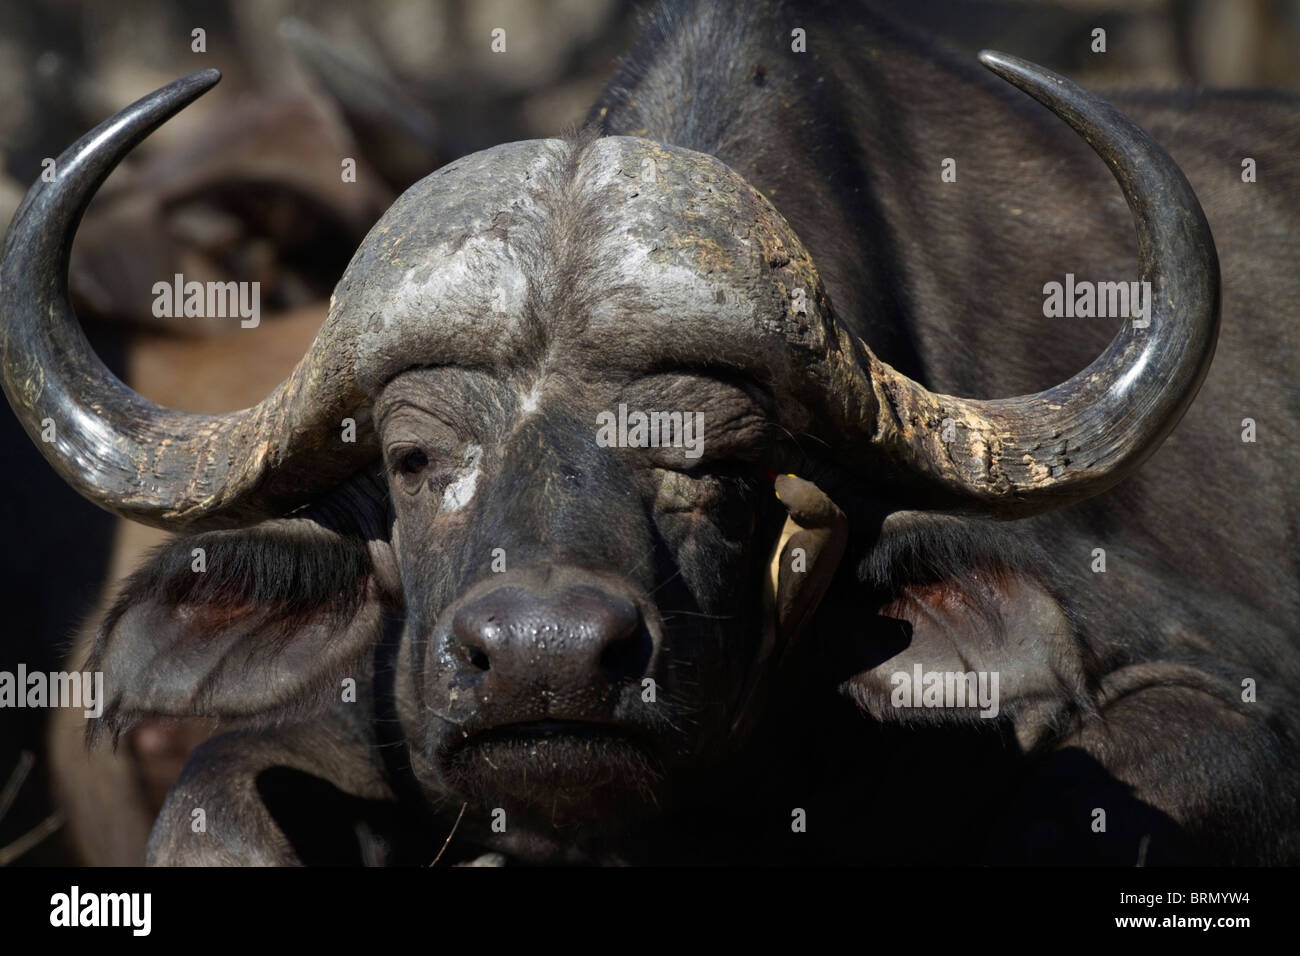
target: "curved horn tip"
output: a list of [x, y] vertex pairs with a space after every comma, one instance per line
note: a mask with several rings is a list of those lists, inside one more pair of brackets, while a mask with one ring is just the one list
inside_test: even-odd
[[206, 68], [181, 78], [180, 82], [188, 86], [198, 88], [205, 92], [217, 84], [223, 78], [220, 70], [213, 68]]
[[982, 64], [991, 69], [998, 65], [1002, 65], [1012, 62], [1024, 62], [1011, 55], [995, 50], [986, 48], [979, 51], [977, 57]]
[[1068, 82], [1065, 78], [1046, 68], [1025, 59], [995, 50], [986, 49], [979, 52], [978, 59], [989, 70], [1002, 79], [1023, 90], [1031, 86], [1040, 87], [1048, 80], [1060, 84]]
[[172, 104], [173, 108], [169, 116], [193, 102], [213, 88], [222, 78], [221, 72], [214, 68], [206, 68], [178, 78], [146, 95], [121, 111], [114, 119], [126, 115], [148, 103], [163, 103]]

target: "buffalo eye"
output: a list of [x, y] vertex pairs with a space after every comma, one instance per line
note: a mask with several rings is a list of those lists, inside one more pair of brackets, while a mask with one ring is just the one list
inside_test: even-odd
[[415, 449], [403, 454], [399, 461], [399, 470], [408, 475], [415, 475], [421, 472], [429, 463], [428, 455], [423, 450]]

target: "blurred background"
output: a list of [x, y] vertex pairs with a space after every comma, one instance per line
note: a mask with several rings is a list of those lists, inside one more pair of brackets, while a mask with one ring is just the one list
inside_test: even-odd
[[[367, 230], [403, 188], [447, 161], [499, 142], [549, 136], [580, 122], [635, 36], [640, 5], [626, 0], [371, 0], [179, 2], [64, 0], [0, 0], [0, 222], [6, 223], [47, 159], [126, 104], [185, 73], [217, 66], [225, 78], [215, 90], [160, 129], [113, 175], [89, 211], [74, 248], [71, 282], [74, 304], [98, 353], [119, 376], [155, 402], [201, 412], [227, 411], [257, 403], [288, 373], [322, 322], [331, 288]], [[969, 56], [985, 46], [1015, 52], [1096, 88], [1208, 86], [1300, 88], [1300, 0], [899, 0], [881, 5]], [[201, 722], [143, 726], [110, 751], [85, 752], [81, 712], [0, 708], [0, 864], [138, 863], [153, 814], [190, 748], [214, 729]], [[6, 541], [0, 559], [0, 671], [52, 671], [77, 666], [107, 595], [162, 535], [103, 514], [62, 485], [37, 453], [6, 406], [0, 413], [0, 524]], [[263, 322], [252, 330], [229, 321], [154, 318], [152, 283], [181, 271], [187, 280], [259, 281]], [[339, 156], [357, 159], [357, 182], [341, 182]], [[1106, 54], [1092, 53], [1092, 30], [1106, 30]], [[506, 30], [506, 53], [491, 50], [495, 28]], [[193, 30], [202, 28], [204, 52], [195, 52]]]

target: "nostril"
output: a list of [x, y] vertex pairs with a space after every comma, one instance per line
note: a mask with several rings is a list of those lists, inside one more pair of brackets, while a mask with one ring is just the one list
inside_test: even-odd
[[498, 606], [486, 601], [480, 601], [458, 609], [452, 621], [452, 632], [458, 644], [460, 659], [477, 671], [484, 672], [491, 670], [492, 658], [501, 647], [504, 616]]
[[651, 644], [639, 630], [633, 633], [615, 640], [605, 647], [600, 657], [598, 666], [603, 677], [611, 683], [615, 683], [637, 679], [645, 673], [651, 654]]

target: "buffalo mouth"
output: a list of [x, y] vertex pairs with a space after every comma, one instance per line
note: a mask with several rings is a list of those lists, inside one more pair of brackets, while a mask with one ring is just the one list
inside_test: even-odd
[[442, 761], [447, 779], [463, 796], [530, 815], [541, 814], [556, 826], [601, 825], [611, 813], [632, 812], [638, 805], [655, 806], [664, 771], [655, 746], [643, 733], [621, 724], [564, 720], [541, 720], [492, 726], [466, 736], [444, 753]]

